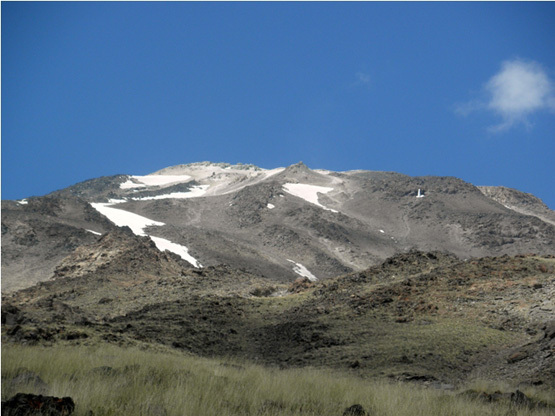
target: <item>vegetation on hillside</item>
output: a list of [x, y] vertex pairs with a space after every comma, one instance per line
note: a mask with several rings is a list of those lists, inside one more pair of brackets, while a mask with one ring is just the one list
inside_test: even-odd
[[[70, 396], [76, 403], [76, 416], [83, 416], [92, 411], [95, 416], [122, 415], [230, 415], [284, 415], [339, 416], [349, 406], [359, 404], [371, 415], [390, 416], [546, 416], [555, 414], [555, 402], [549, 392], [530, 388], [523, 393], [533, 398], [533, 406], [518, 406], [508, 400], [489, 403], [475, 392], [458, 390], [448, 392], [406, 384], [366, 380], [349, 373], [318, 369], [276, 369], [233, 360], [200, 358], [162, 347], [127, 348], [106, 344], [99, 344], [93, 347], [61, 345], [47, 347], [4, 344], [2, 348], [2, 401], [19, 392], [40, 393], [59, 397]], [[474, 391], [500, 389], [499, 385], [474, 385]]]

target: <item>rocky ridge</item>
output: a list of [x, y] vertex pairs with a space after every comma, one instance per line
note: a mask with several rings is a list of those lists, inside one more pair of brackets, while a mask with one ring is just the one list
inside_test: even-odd
[[2, 201], [2, 291], [11, 291], [30, 286], [36, 283], [51, 278], [60, 261], [80, 246], [95, 242], [102, 233], [117, 229], [113, 223], [93, 209], [89, 203], [79, 198], [67, 197], [46, 196], [30, 198], [24, 203], [13, 201]]
[[495, 187], [491, 186], [479, 186], [478, 188], [487, 196], [499, 203], [510, 209], [523, 214], [535, 216], [548, 223], [555, 225], [555, 212], [551, 210], [538, 198], [531, 194], [526, 193], [513, 189], [500, 186]]

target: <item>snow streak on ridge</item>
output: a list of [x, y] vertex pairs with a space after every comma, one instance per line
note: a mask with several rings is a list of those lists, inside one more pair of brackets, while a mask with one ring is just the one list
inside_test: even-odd
[[182, 258], [187, 261], [195, 267], [199, 268], [203, 267], [199, 261], [189, 254], [187, 247], [172, 242], [166, 239], [159, 237], [149, 236], [154, 242], [159, 250], [163, 252], [163, 251], [167, 250], [174, 253], [179, 255]]
[[141, 201], [148, 200], [171, 199], [183, 199], [199, 197], [204, 195], [209, 187], [209, 185], [201, 185], [197, 186], [193, 186], [186, 192], [176, 192], [172, 193], [153, 196], [149, 197], [145, 197], [131, 198], [132, 200]]
[[92, 203], [91, 205], [98, 211], [109, 219], [115, 224], [120, 227], [129, 226], [135, 235], [143, 236], [148, 235], [144, 232], [144, 228], [151, 226], [161, 226], [165, 225], [164, 223], [152, 220], [142, 216], [120, 209], [114, 208], [111, 206], [115, 203]]
[[[108, 203], [90, 203], [94, 208], [118, 226], [122, 227], [127, 226], [132, 230], [134, 234], [141, 236], [146, 236], [145, 228], [149, 226], [163, 226], [165, 223], [149, 219], [140, 215], [116, 208], [113, 208], [112, 205], [126, 201], [117, 201], [113, 200]], [[166, 239], [159, 237], [149, 236], [154, 242], [157, 248], [162, 252], [166, 250], [175, 253], [195, 267], [203, 267], [200, 262], [189, 254], [187, 247], [172, 242]]]
[[311, 281], [318, 281], [317, 277], [312, 274], [305, 266], [292, 260], [288, 259], [287, 260], [292, 263], [295, 264], [293, 271], [301, 276], [306, 277]]

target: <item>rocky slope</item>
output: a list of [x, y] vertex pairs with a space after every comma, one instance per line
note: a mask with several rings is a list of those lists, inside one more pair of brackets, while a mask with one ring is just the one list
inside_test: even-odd
[[43, 197], [30, 198], [27, 204], [3, 200], [2, 219], [2, 250], [3, 292], [25, 287], [37, 282], [48, 280], [63, 257], [79, 246], [93, 242], [99, 238], [87, 230], [103, 233], [127, 224], [135, 234], [150, 236], [160, 250], [169, 250], [181, 256], [191, 267], [227, 265], [235, 269], [242, 269], [276, 283], [291, 282], [301, 275], [322, 280], [375, 265], [392, 255], [413, 249], [449, 251], [461, 259], [506, 254], [511, 255], [527, 253], [553, 254], [555, 245], [555, 226], [552, 222], [553, 212], [536, 199], [519, 195], [508, 202], [500, 197], [505, 191], [476, 187], [459, 179], [448, 177], [411, 177], [397, 173], [365, 171], [334, 172], [310, 169], [301, 163], [285, 168], [266, 170], [250, 165], [233, 165], [204, 162], [170, 167], [146, 176], [119, 175], [89, 180]]
[[190, 269], [175, 255], [159, 252], [148, 238], [135, 236], [128, 232], [117, 232], [106, 235], [87, 249], [80, 249], [66, 259], [53, 280], [4, 296], [2, 302], [3, 341], [30, 344], [111, 342], [126, 345], [141, 343], [161, 344], [204, 356], [231, 356], [283, 367], [304, 366], [343, 368], [367, 377], [381, 377], [452, 385], [477, 378], [555, 387], [555, 258], [535, 256], [490, 257], [465, 261], [449, 254], [413, 252], [396, 255], [377, 266], [323, 281], [299, 280], [289, 285], [273, 284], [264, 278], [225, 266]]
[[108, 219], [101, 215], [86, 201], [73, 197], [60, 198], [52, 196], [30, 198], [24, 202], [2, 201], [2, 291], [11, 291], [30, 286], [41, 281], [48, 280], [53, 274], [60, 261], [82, 245], [92, 243], [103, 233], [117, 228]]
[[531, 194], [529, 194], [513, 189], [500, 186], [496, 187], [488, 186], [479, 186], [478, 188], [487, 196], [506, 207], [522, 214], [535, 216], [548, 223], [555, 225], [555, 212], [551, 210], [538, 198]]

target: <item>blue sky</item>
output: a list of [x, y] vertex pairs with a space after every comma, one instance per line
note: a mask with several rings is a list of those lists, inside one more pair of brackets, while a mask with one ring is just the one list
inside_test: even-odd
[[555, 145], [555, 2], [374, 3], [286, 2], [268, 3], [2, 2], [2, 199], [16, 199], [50, 192], [89, 178], [121, 173], [146, 174], [170, 165], [200, 161], [242, 162], [272, 168], [302, 161], [310, 167], [337, 170], [365, 169], [401, 172], [410, 175], [455, 176], [477, 185], [502, 185], [533, 193], [554, 209]]

